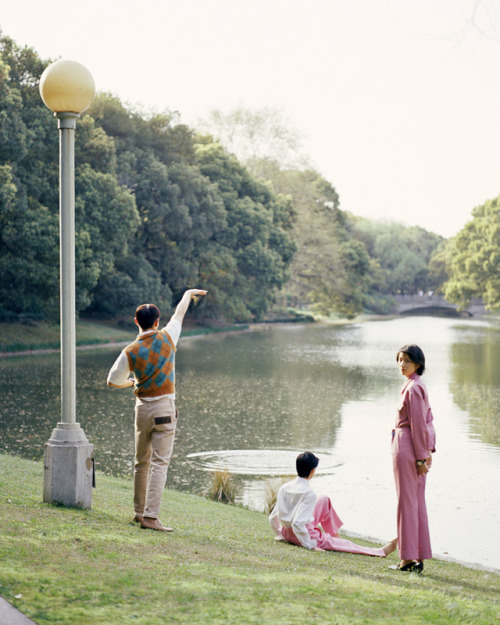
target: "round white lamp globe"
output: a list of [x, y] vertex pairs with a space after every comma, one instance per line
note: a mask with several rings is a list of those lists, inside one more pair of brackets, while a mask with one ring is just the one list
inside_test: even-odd
[[88, 69], [78, 62], [67, 60], [59, 60], [48, 66], [41, 75], [39, 88], [41, 97], [46, 106], [55, 113], [69, 112], [77, 114], [81, 113], [89, 107], [95, 97], [95, 85], [94, 80]]

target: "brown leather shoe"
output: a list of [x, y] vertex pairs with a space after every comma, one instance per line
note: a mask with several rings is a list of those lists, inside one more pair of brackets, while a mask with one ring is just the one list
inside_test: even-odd
[[159, 519], [155, 518], [147, 517], [143, 517], [140, 523], [142, 529], [150, 529], [160, 531], [171, 532], [175, 531], [173, 529], [163, 526]]
[[140, 515], [136, 514], [133, 519], [133, 523], [140, 523], [143, 519], [144, 518]]

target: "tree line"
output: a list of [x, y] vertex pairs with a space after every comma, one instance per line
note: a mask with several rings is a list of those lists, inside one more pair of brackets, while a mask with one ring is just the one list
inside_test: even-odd
[[[183, 124], [177, 112], [147, 113], [125, 105], [116, 96], [101, 93], [77, 125], [75, 181], [77, 313], [90, 316], [115, 317], [132, 312], [138, 303], [154, 300], [162, 309], [171, 310], [187, 287], [205, 287], [210, 294], [195, 310], [200, 318], [242, 322], [262, 319], [273, 305], [308, 307], [320, 313], [353, 317], [363, 311], [388, 312], [391, 294], [443, 290], [447, 298], [464, 306], [468, 298], [481, 296], [493, 308], [500, 306], [498, 267], [500, 227], [498, 199], [475, 210], [473, 220], [451, 241], [420, 228], [367, 220], [341, 210], [339, 195], [333, 185], [302, 159], [281, 158], [283, 144], [289, 147], [296, 138], [268, 112], [215, 117], [228, 138], [254, 150], [241, 155], [216, 127], [209, 134]], [[54, 118], [39, 99], [38, 80], [47, 65], [32, 48], [21, 48], [0, 33], [0, 320], [16, 320], [24, 317], [58, 319], [59, 310], [59, 227], [58, 134]]]

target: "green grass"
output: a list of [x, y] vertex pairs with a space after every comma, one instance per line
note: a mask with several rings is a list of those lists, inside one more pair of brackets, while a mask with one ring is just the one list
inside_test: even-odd
[[387, 565], [397, 561], [395, 554], [383, 559], [329, 552], [312, 552], [274, 540], [265, 515], [237, 507], [220, 504], [196, 496], [168, 490], [164, 494], [162, 520], [176, 529], [172, 535], [142, 530], [132, 523], [132, 481], [98, 475], [91, 512], [42, 504], [43, 464], [0, 454], [0, 594], [37, 623], [67, 625], [182, 624], [197, 625], [231, 623], [231, 625], [328, 623], [337, 624], [494, 624], [499, 618], [500, 575], [441, 561], [430, 561], [421, 576], [390, 571]]
[[[60, 325], [41, 321], [28, 324], [12, 323], [0, 323], [0, 352], [16, 352], [28, 350], [58, 349], [60, 344]], [[132, 340], [137, 334], [132, 325], [128, 326], [111, 323], [82, 320], [78, 320], [76, 327], [76, 345], [91, 345]]]
[[[12, 323], [0, 323], [0, 353], [11, 353], [51, 349], [58, 349], [60, 345], [60, 326], [56, 324], [51, 324], [44, 322], [34, 322], [26, 324]], [[115, 342], [125, 342], [132, 341], [137, 334], [137, 328], [133, 322], [125, 324], [121, 323], [79, 319], [76, 324], [76, 346], [105, 344]], [[194, 336], [235, 330], [248, 329], [248, 325], [233, 325], [209, 327], [205, 326], [191, 326], [184, 324], [182, 336]]]

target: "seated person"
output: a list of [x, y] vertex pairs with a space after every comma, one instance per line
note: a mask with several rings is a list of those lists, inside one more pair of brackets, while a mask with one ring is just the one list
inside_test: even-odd
[[309, 483], [315, 473], [319, 460], [311, 451], [299, 454], [296, 460], [297, 478], [281, 486], [279, 490], [276, 504], [269, 517], [272, 528], [279, 539], [316, 551], [330, 550], [384, 557], [393, 552], [397, 545], [397, 538], [382, 548], [373, 548], [361, 546], [345, 539], [339, 538], [338, 531], [343, 524], [333, 508], [330, 499], [325, 496], [317, 498]]

